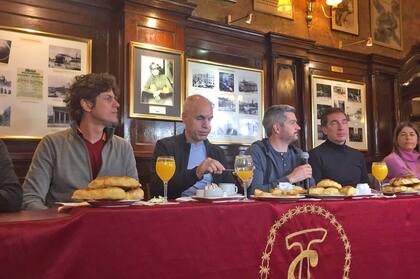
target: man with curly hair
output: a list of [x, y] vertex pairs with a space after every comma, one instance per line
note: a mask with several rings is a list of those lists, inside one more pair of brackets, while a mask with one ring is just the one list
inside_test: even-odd
[[93, 74], [77, 76], [70, 88], [65, 100], [72, 122], [69, 129], [45, 136], [40, 142], [36, 150], [23, 186], [23, 209], [34, 210], [50, 208], [57, 202], [69, 201], [73, 192], [79, 188], [83, 188], [97, 176], [128, 176], [138, 179], [136, 165], [132, 147], [128, 142], [114, 134], [114, 128], [118, 123], [118, 112], [119, 104], [117, 100], [118, 90], [114, 77], [108, 74]]

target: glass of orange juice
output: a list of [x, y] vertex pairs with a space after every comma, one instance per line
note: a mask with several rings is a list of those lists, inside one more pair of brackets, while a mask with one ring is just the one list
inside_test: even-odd
[[385, 162], [373, 162], [372, 165], [372, 174], [379, 183], [379, 191], [382, 191], [382, 181], [386, 178], [388, 174], [388, 170], [387, 166]]
[[239, 155], [235, 157], [235, 161], [234, 166], [236, 175], [240, 178], [242, 186], [244, 189], [244, 194], [245, 198], [243, 199], [246, 201], [250, 201], [247, 197], [247, 189], [251, 183], [252, 181], [253, 172], [254, 166], [252, 158], [250, 155]]
[[164, 198], [166, 202], [167, 200], [167, 194], [168, 182], [173, 176], [175, 172], [176, 167], [175, 162], [175, 160], [173, 156], [158, 156], [156, 162], [156, 170], [157, 174], [162, 181], [163, 181], [164, 187]]

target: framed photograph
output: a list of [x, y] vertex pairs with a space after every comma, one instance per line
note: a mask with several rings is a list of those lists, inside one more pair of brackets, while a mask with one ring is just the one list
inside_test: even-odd
[[255, 11], [261, 12], [273, 15], [282, 17], [293, 20], [293, 0], [285, 0], [281, 1], [277, 0], [253, 0], [253, 7]]
[[214, 143], [225, 144], [250, 144], [255, 141], [261, 139], [263, 135], [262, 121], [264, 93], [263, 76], [263, 70], [246, 68], [200, 60], [191, 59], [187, 59], [187, 96], [194, 95], [202, 95], [209, 99], [213, 105], [213, 112], [212, 129], [208, 139]]
[[321, 117], [326, 109], [333, 107], [341, 108], [345, 112], [349, 119], [349, 135], [347, 141], [347, 145], [360, 150], [368, 150], [367, 134], [366, 103], [366, 85], [359, 82], [335, 79], [313, 75], [311, 78], [312, 112], [312, 128], [313, 146], [314, 148], [324, 142], [326, 137], [322, 131], [321, 124]]
[[332, 13], [331, 24], [332, 29], [335, 30], [352, 34], [359, 35], [359, 30], [358, 7], [358, 0], [344, 0], [339, 4], [338, 4], [337, 8], [332, 9]]
[[371, 14], [371, 26], [373, 41], [373, 43], [379, 45], [399, 50], [402, 50], [402, 17], [401, 0], [370, 0]]
[[181, 116], [183, 99], [183, 59], [184, 55], [182, 51], [134, 42], [130, 42], [130, 104], [129, 117], [138, 118], [180, 120]]
[[65, 95], [75, 76], [90, 73], [91, 69], [91, 61], [92, 41], [88, 39], [41, 32], [35, 30], [0, 27], [0, 138], [40, 138], [49, 133], [55, 132], [69, 127], [70, 118], [63, 101]]

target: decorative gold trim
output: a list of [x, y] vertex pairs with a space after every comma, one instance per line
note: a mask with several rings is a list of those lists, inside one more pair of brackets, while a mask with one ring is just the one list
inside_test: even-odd
[[[129, 99], [129, 117], [135, 118], [139, 118], [161, 120], [171, 120], [180, 121], [183, 110], [183, 105], [185, 97], [185, 92], [184, 81], [185, 77], [184, 72], [184, 52], [179, 50], [149, 44], [132, 41], [129, 43], [130, 71], [130, 77], [129, 92], [130, 96]], [[139, 48], [157, 51], [180, 55], [180, 91], [180, 112], [179, 116], [151, 115], [150, 114], [136, 113], [134, 111], [134, 55], [134, 50], [136, 47]]]
[[294, 217], [303, 214], [308, 214], [319, 215], [323, 217], [333, 225], [336, 229], [341, 240], [342, 240], [345, 251], [345, 255], [343, 271], [343, 279], [348, 279], [349, 277], [351, 262], [351, 247], [350, 242], [341, 224], [340, 224], [332, 213], [322, 207], [311, 204], [306, 204], [308, 205], [297, 206], [294, 208], [290, 209], [285, 213], [272, 225], [267, 241], [266, 246], [263, 253], [261, 259], [260, 272], [260, 278], [267, 279], [269, 275], [270, 271], [270, 259], [274, 244], [276, 240], [276, 236], [279, 229], [290, 220]]
[[[260, 120], [262, 121], [264, 113], [265, 103], [265, 93], [264, 95], [265, 89], [265, 84], [264, 80], [265, 78], [264, 74], [264, 70], [260, 69], [246, 67], [233, 65], [229, 64], [215, 62], [207, 60], [188, 58], [186, 60], [186, 75], [188, 75], [188, 62], [194, 62], [216, 66], [230, 67], [231, 68], [246, 70], [261, 73], [261, 109]], [[247, 146], [253, 144], [251, 143], [245, 143], [238, 141], [220, 141], [212, 140], [212, 143], [222, 145], [238, 144]], [[264, 131], [263, 127], [261, 125], [261, 130], [260, 135], [261, 139], [263, 137], [265, 132]], [[187, 97], [189, 96], [188, 87], [186, 81], [186, 88], [185, 92]]]

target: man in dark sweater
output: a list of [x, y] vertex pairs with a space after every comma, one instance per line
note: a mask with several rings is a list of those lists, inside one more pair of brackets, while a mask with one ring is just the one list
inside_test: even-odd
[[321, 125], [323, 133], [327, 136], [327, 140], [322, 144], [310, 151], [309, 163], [312, 166], [313, 176], [316, 182], [318, 182], [323, 179], [331, 179], [343, 185], [350, 185], [354, 186], [359, 183], [368, 183], [368, 176], [364, 157], [361, 152], [346, 145], [349, 130], [348, 123], [348, 119], [345, 113], [340, 108], [331, 108], [324, 113], [321, 118]]
[[219, 147], [210, 143], [207, 139], [207, 137], [211, 130], [211, 121], [213, 117], [213, 110], [211, 102], [205, 97], [198, 95], [193, 95], [188, 97], [184, 103], [182, 118], [185, 125], [184, 133], [159, 140], [156, 144], [154, 151], [154, 162], [152, 172], [151, 196], [163, 195], [163, 183], [158, 177], [155, 171], [155, 163], [158, 156], [174, 156], [176, 165], [176, 169], [174, 175], [168, 184], [168, 199], [174, 199], [183, 196], [191, 196], [195, 195], [198, 189], [203, 189], [209, 183], [234, 182], [231, 172], [225, 172], [226, 161], [223, 150]]

